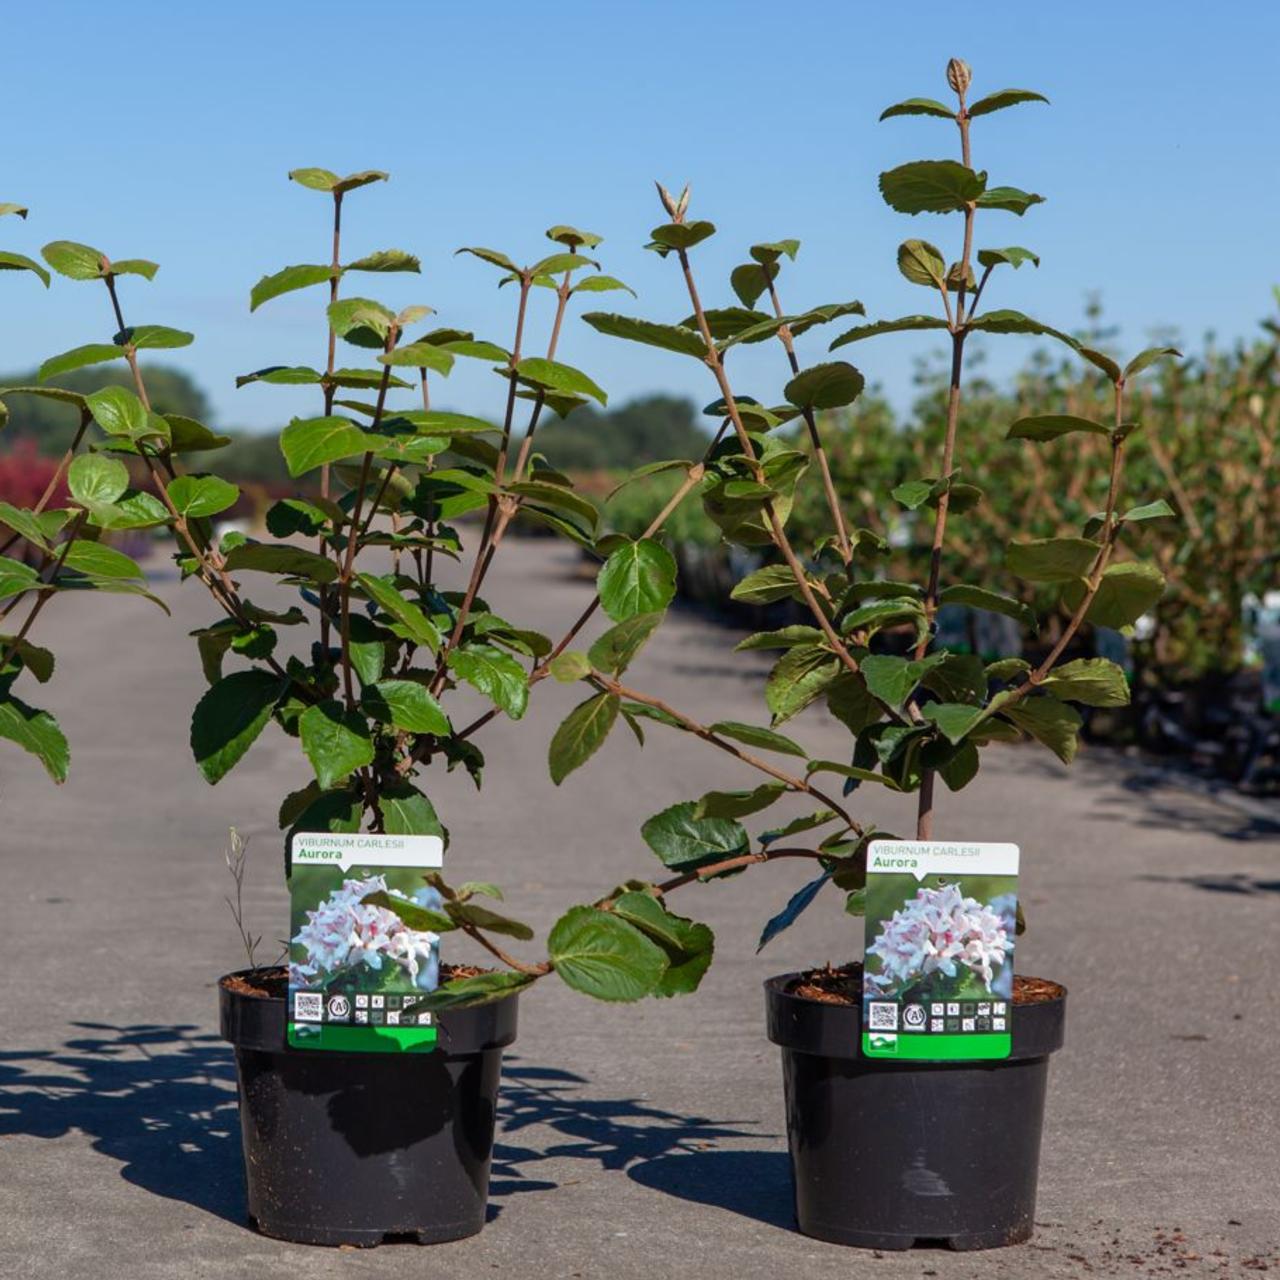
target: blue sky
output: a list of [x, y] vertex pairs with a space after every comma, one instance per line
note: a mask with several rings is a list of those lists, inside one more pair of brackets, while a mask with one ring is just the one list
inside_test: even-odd
[[[33, 254], [50, 238], [82, 239], [115, 257], [149, 256], [163, 265], [155, 283], [126, 286], [127, 319], [193, 329], [198, 342], [179, 355], [211, 395], [219, 424], [266, 428], [318, 409], [314, 389], [234, 388], [234, 375], [273, 363], [323, 363], [322, 291], [302, 291], [248, 313], [248, 291], [259, 276], [289, 263], [327, 260], [328, 199], [285, 181], [294, 166], [389, 169], [393, 180], [347, 197], [345, 257], [396, 246], [422, 257], [422, 276], [355, 276], [346, 287], [398, 304], [430, 302], [444, 321], [508, 344], [513, 298], [488, 267], [452, 250], [481, 243], [529, 261], [549, 249], [542, 230], [563, 221], [603, 233], [602, 265], [641, 293], [594, 295], [591, 304], [673, 321], [688, 313], [675, 267], [640, 248], [661, 217], [651, 180], [693, 184], [693, 213], [720, 228], [695, 256], [707, 303], [728, 303], [727, 273], [753, 241], [798, 236], [804, 248], [782, 283], [787, 309], [858, 297], [874, 317], [931, 309], [932, 298], [897, 275], [895, 246], [908, 235], [929, 238], [954, 257], [958, 219], [894, 215], [875, 190], [878, 172], [911, 159], [953, 156], [956, 132], [947, 122], [918, 117], [876, 123], [882, 107], [907, 96], [947, 97], [942, 68], [953, 53], [973, 64], [976, 95], [1012, 85], [1043, 91], [1053, 103], [1012, 108], [974, 124], [974, 166], [1049, 199], [1025, 215], [983, 214], [978, 244], [1025, 244], [1044, 255], [1041, 271], [1008, 272], [990, 300], [1067, 328], [1079, 323], [1086, 293], [1098, 289], [1127, 346], [1138, 346], [1158, 326], [1174, 326], [1193, 347], [1207, 329], [1225, 339], [1252, 333], [1280, 276], [1273, 235], [1280, 180], [1270, 139], [1280, 8], [1264, 3], [950, 4], [628, 2], [338, 5], [327, 1], [194, 5], [123, 0], [122, 4], [50, 3], [7, 12], [5, 168], [0, 198], [30, 204], [30, 221], [3, 220], [0, 246]], [[28, 277], [5, 276], [7, 370], [111, 333], [101, 289], [56, 279], [48, 294]], [[714, 398], [706, 370], [681, 357], [608, 339], [571, 324], [560, 356], [594, 375], [616, 402], [652, 389]], [[912, 358], [930, 349], [929, 335], [912, 334], [855, 347], [853, 359], [900, 404], [909, 400]], [[476, 366], [455, 373], [437, 403], [493, 413], [499, 397], [493, 376]], [[769, 399], [785, 379], [772, 343], [740, 360], [739, 389]], [[999, 339], [988, 368], [1010, 369], [1027, 353], [1026, 339]], [[804, 354], [816, 363], [826, 343], [810, 337]]]

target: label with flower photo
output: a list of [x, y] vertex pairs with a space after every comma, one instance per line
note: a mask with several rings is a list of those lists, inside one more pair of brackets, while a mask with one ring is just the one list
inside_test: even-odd
[[865, 1056], [883, 1059], [952, 1061], [1007, 1058], [1012, 1046], [1013, 966], [1017, 912], [1018, 847], [1014, 844], [877, 840], [870, 843], [867, 856], [862, 1051]]
[[442, 908], [441, 896], [427, 878], [443, 864], [443, 842], [439, 837], [358, 833], [295, 833], [290, 845], [290, 914], [287, 1041], [293, 1048], [350, 1052], [431, 1051], [438, 1037], [434, 1014], [418, 1009], [423, 995], [435, 989], [439, 978], [439, 935], [429, 927]]

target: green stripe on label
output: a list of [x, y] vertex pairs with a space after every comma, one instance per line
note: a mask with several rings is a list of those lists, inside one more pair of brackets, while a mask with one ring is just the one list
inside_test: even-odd
[[352, 1025], [296, 1023], [291, 1021], [288, 1025], [287, 1036], [288, 1044], [295, 1049], [377, 1053], [424, 1052], [433, 1050], [437, 1041], [438, 1031], [437, 1027], [357, 1026]]
[[864, 1031], [862, 1035], [862, 1052], [864, 1056], [880, 1059], [922, 1061], [990, 1060], [1008, 1058], [1011, 1052], [1012, 1033], [967, 1033], [952, 1035], [940, 1034], [885, 1033]]

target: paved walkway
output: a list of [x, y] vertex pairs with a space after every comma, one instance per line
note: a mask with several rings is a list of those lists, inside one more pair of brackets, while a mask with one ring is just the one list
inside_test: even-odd
[[[73, 778], [60, 793], [14, 749], [0, 752], [0, 956], [0, 1275], [29, 1278], [430, 1276], [595, 1277], [1010, 1277], [1165, 1274], [1247, 1276], [1280, 1265], [1280, 1114], [1276, 1052], [1280, 1004], [1280, 809], [1226, 804], [1105, 752], [1088, 752], [1071, 774], [1029, 749], [990, 752], [979, 781], [942, 810], [941, 833], [1020, 842], [1030, 931], [1018, 953], [1023, 969], [1061, 979], [1071, 990], [1067, 1047], [1054, 1061], [1036, 1240], [1029, 1246], [976, 1256], [930, 1251], [880, 1257], [807, 1240], [792, 1230], [778, 1060], [763, 1034], [762, 980], [772, 973], [857, 954], [857, 927], [832, 900], [756, 957], [757, 929], [803, 879], [804, 870], [782, 864], [689, 892], [717, 933], [717, 961], [696, 997], [607, 1008], [545, 981], [523, 1002], [521, 1035], [507, 1065], [489, 1225], [479, 1238], [430, 1250], [395, 1245], [357, 1254], [270, 1242], [245, 1228], [230, 1052], [216, 1037], [215, 977], [242, 962], [224, 903], [224, 831], [233, 823], [252, 839], [251, 920], [270, 939], [283, 932], [286, 909], [274, 816], [280, 796], [307, 776], [295, 744], [270, 732], [216, 790], [198, 778], [187, 745], [190, 708], [202, 685], [189, 630], [214, 615], [195, 589], [165, 583], [172, 621], [134, 600], [108, 598], [74, 613], [54, 602], [40, 624], [61, 665], [47, 696], [73, 741]], [[625, 732], [558, 792], [545, 780], [545, 744], [577, 692], [544, 683], [524, 724], [494, 723], [483, 798], [455, 777], [432, 789], [466, 878], [501, 880], [513, 910], [543, 931], [564, 907], [651, 867], [637, 827], [653, 811], [716, 785], [745, 786], [730, 760], [655, 725], [643, 761]], [[634, 669], [634, 683], [704, 716], [759, 721], [757, 667], [728, 653], [733, 636], [686, 613], [675, 618]], [[508, 546], [489, 597], [506, 616], [556, 631], [590, 594], [563, 553], [529, 541]], [[901, 797], [868, 796], [866, 814], [891, 829], [907, 824]], [[796, 731], [820, 746], [824, 727], [801, 722]]]

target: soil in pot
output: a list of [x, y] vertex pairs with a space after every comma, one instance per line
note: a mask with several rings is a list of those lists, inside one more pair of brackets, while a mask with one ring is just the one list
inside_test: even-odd
[[904, 1249], [920, 1243], [966, 1249], [995, 1247], [1025, 1241], [1032, 1234], [1049, 1054], [1062, 1045], [1066, 991], [1058, 984], [1038, 978], [1015, 978], [1012, 1056], [1006, 1059], [974, 1062], [897, 1062], [861, 1057], [861, 965], [779, 976], [766, 982], [769, 1039], [781, 1046], [797, 1221], [802, 1232], [820, 1239], [868, 1248]]
[[219, 991], [222, 1033], [235, 1046], [249, 1217], [264, 1234], [301, 1243], [369, 1246], [391, 1239], [436, 1243], [477, 1233], [485, 1217], [502, 1049], [515, 1040], [517, 996], [439, 1015], [440, 1041], [432, 1052], [365, 1054], [285, 1048], [287, 976], [280, 970], [243, 971], [223, 978]]

